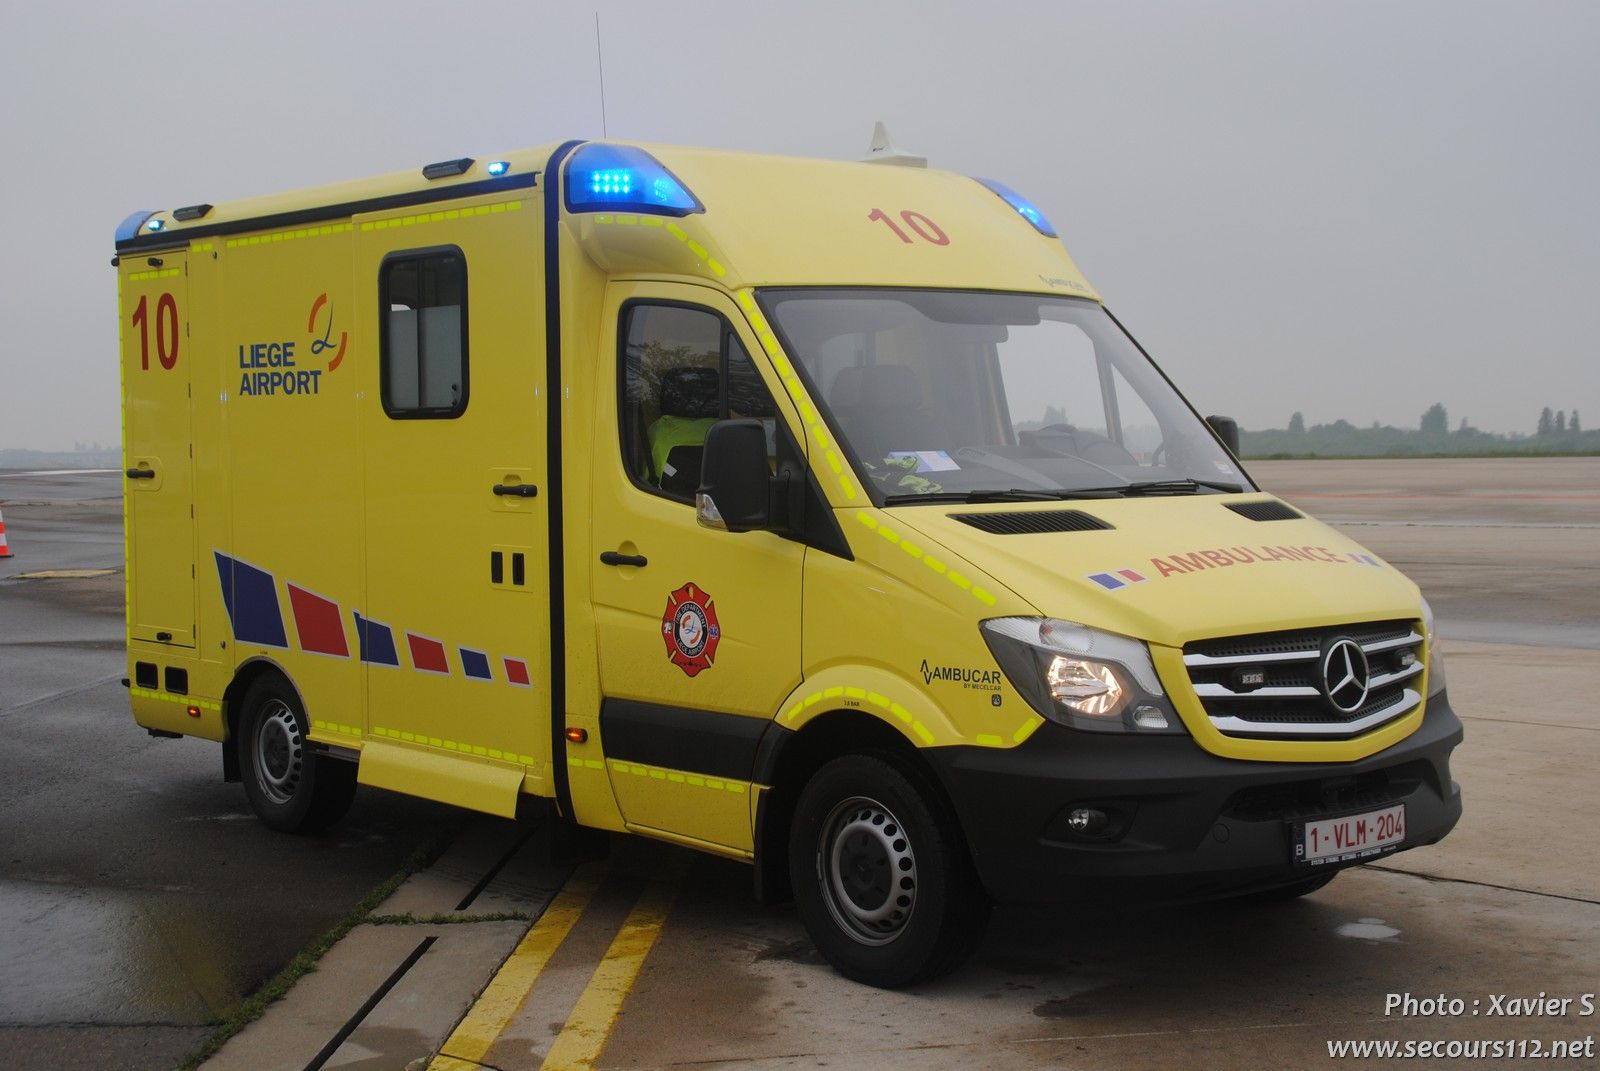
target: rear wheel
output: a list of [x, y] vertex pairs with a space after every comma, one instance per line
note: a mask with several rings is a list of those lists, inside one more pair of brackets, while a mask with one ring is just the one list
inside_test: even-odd
[[313, 833], [337, 821], [346, 813], [355, 795], [355, 764], [312, 753], [308, 737], [308, 723], [294, 690], [282, 679], [265, 676], [245, 691], [235, 745], [245, 791], [254, 813], [269, 827], [283, 832]]
[[824, 765], [804, 788], [797, 803], [788, 849], [797, 910], [819, 950], [843, 975], [876, 987], [897, 988], [936, 978], [960, 965], [979, 944], [990, 912], [955, 823], [933, 791], [900, 767], [875, 756], [845, 756]]

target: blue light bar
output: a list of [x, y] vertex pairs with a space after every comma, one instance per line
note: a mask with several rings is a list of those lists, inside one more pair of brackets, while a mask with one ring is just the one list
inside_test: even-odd
[[507, 173], [510, 168], [509, 162], [504, 160], [496, 160], [486, 164], [486, 171], [492, 177], [498, 177]]
[[650, 154], [636, 147], [595, 143], [583, 145], [572, 154], [566, 173], [566, 204], [569, 212], [624, 211], [680, 217], [704, 211], [704, 206], [678, 179]]
[[152, 217], [155, 213], [150, 210], [141, 210], [132, 213], [123, 220], [116, 230], [114, 241], [118, 243], [130, 240], [138, 236], [146, 220]]
[[1030, 202], [1010, 188], [999, 182], [982, 178], [975, 179], [1005, 201], [1045, 237], [1058, 238], [1058, 234], [1043, 214]]

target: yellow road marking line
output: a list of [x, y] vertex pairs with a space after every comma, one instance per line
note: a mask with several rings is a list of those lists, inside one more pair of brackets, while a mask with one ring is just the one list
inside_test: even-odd
[[679, 883], [659, 880], [648, 885], [603, 957], [541, 1065], [541, 1071], [591, 1071], [611, 1036], [623, 1005], [647, 957], [659, 937]]
[[15, 579], [70, 579], [93, 578], [109, 575], [116, 570], [108, 568], [90, 568], [86, 569], [59, 569], [20, 573], [15, 575]]
[[477, 1067], [519, 1011], [544, 970], [599, 888], [598, 868], [587, 867], [573, 875], [508, 958], [443, 1045], [427, 1071], [453, 1071], [464, 1066]]

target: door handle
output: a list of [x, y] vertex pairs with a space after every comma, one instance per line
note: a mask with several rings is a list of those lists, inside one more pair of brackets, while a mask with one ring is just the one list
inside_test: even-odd
[[535, 485], [529, 484], [498, 484], [493, 487], [493, 494], [497, 496], [512, 496], [528, 498], [536, 497], [537, 489]]
[[648, 563], [646, 556], [625, 554], [615, 551], [607, 551], [600, 554], [600, 561], [604, 564], [615, 566], [645, 567]]
[[153, 479], [156, 474], [153, 469], [143, 468], [128, 468], [125, 474], [128, 479]]

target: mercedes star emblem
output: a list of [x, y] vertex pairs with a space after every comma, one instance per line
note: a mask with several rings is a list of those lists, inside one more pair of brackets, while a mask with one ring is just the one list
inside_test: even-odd
[[1366, 702], [1370, 687], [1370, 668], [1364, 652], [1354, 640], [1340, 637], [1328, 645], [1322, 659], [1322, 672], [1325, 695], [1332, 706], [1342, 714], [1350, 715], [1361, 709]]

